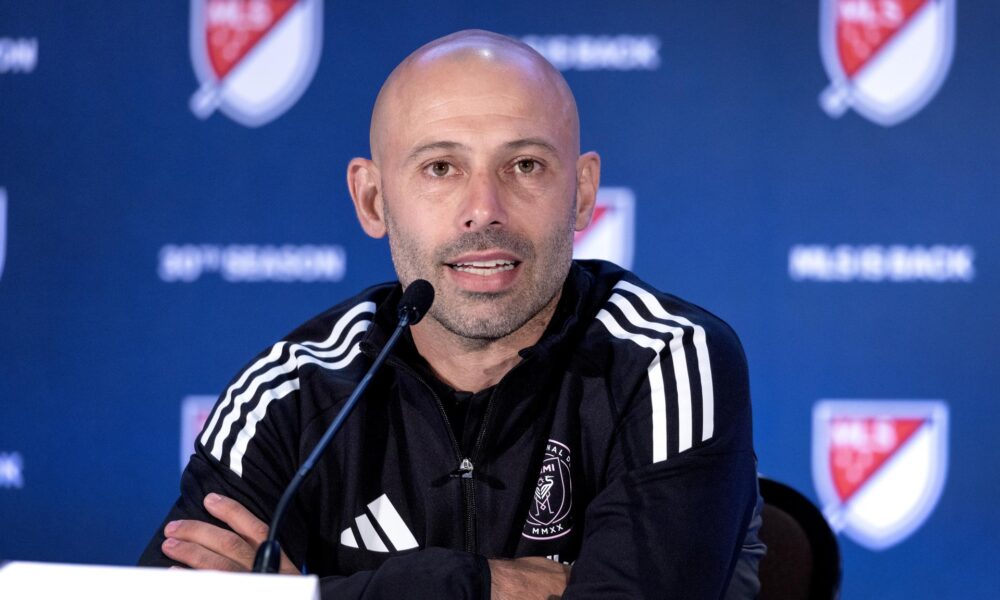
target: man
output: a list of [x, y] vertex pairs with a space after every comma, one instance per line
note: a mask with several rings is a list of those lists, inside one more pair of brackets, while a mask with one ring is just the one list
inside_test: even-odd
[[[422, 46], [394, 70], [378, 95], [371, 121], [371, 159], [352, 159], [346, 178], [361, 226], [372, 237], [386, 236], [401, 285], [426, 278], [437, 291], [431, 310], [396, 349], [299, 493], [281, 531], [283, 572], [320, 574], [324, 596], [343, 598], [393, 596], [430, 597], [720, 597], [725, 592], [757, 501], [745, 359], [735, 334], [712, 314], [655, 290], [611, 263], [571, 261], [573, 234], [589, 224], [599, 184], [600, 157], [580, 151], [576, 103], [562, 76], [536, 52], [519, 42], [488, 32], [468, 30]], [[282, 490], [362, 376], [394, 327], [399, 283], [373, 287], [308, 322], [253, 361], [220, 397], [182, 480], [182, 495], [140, 562], [246, 571]], [[751, 551], [741, 574], [755, 585], [755, 559]]]

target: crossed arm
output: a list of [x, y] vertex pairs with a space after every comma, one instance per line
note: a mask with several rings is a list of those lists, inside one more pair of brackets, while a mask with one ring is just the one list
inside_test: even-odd
[[[251, 570], [257, 549], [267, 536], [268, 526], [236, 501], [212, 492], [205, 497], [204, 506], [208, 513], [228, 525], [230, 530], [197, 520], [177, 520], [168, 522], [164, 529], [165, 539], [161, 546], [163, 553], [172, 560], [196, 569], [244, 572]], [[490, 559], [491, 585], [491, 600], [502, 600], [518, 598], [551, 598], [561, 596], [569, 579], [570, 567], [538, 556], [515, 559]], [[302, 574], [286, 555], [282, 552], [279, 573], [295, 575]]]

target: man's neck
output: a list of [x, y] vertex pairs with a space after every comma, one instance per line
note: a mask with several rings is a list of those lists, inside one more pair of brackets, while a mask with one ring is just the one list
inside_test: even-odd
[[557, 294], [547, 305], [519, 329], [505, 337], [494, 340], [471, 340], [448, 331], [437, 321], [429, 317], [410, 329], [417, 350], [440, 380], [457, 390], [477, 392], [496, 384], [522, 360], [518, 352], [537, 343], [542, 336], [553, 316], [561, 294]]

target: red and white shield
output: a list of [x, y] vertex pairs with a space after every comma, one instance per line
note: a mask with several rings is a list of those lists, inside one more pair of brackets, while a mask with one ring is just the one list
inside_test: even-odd
[[824, 400], [817, 403], [813, 412], [813, 477], [826, 517], [834, 531], [842, 531], [859, 544], [875, 550], [884, 549], [905, 539], [923, 523], [932, 511], [941, 495], [947, 470], [948, 445], [948, 407], [943, 401], [902, 401]]
[[908, 118], [924, 107], [936, 93], [945, 79], [953, 55], [955, 22], [955, 0], [821, 0], [820, 44], [825, 67], [832, 83], [820, 96], [820, 104], [831, 117], [838, 118], [850, 107], [871, 121], [886, 126], [894, 125]]
[[190, 108], [198, 118], [207, 118], [217, 109], [239, 123], [251, 127], [263, 125], [280, 116], [298, 100], [310, 83], [317, 68], [322, 42], [322, 0], [192, 0], [190, 46], [195, 71], [201, 85], [191, 98]]
[[195, 440], [204, 427], [217, 400], [216, 396], [202, 395], [194, 395], [183, 398], [181, 409], [180, 464], [182, 471], [187, 465], [191, 455], [195, 448]]
[[607, 260], [627, 269], [631, 269], [634, 250], [634, 223], [635, 201], [633, 191], [628, 188], [602, 188], [598, 192], [596, 204], [591, 221], [587, 228], [576, 233], [574, 239], [574, 258], [585, 259], [600, 259]]

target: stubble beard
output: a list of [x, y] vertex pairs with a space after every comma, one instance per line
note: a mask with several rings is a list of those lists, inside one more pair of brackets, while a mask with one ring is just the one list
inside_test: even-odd
[[[537, 317], [554, 301], [562, 289], [572, 258], [573, 221], [544, 238], [539, 252], [530, 240], [509, 230], [492, 228], [462, 234], [452, 242], [428, 252], [420, 249], [414, 239], [405, 234], [392, 217], [385, 201], [383, 210], [393, 263], [398, 276], [404, 287], [416, 279], [425, 278], [434, 285], [437, 296], [427, 316], [446, 330], [474, 347], [480, 347], [513, 334]], [[521, 269], [530, 264], [531, 272], [522, 273], [518, 288], [498, 293], [479, 293], [455, 289], [441, 274], [442, 265], [448, 260], [467, 252], [499, 249], [509, 251], [522, 258]], [[538, 256], [544, 256], [547, 264], [536, 262]]]

